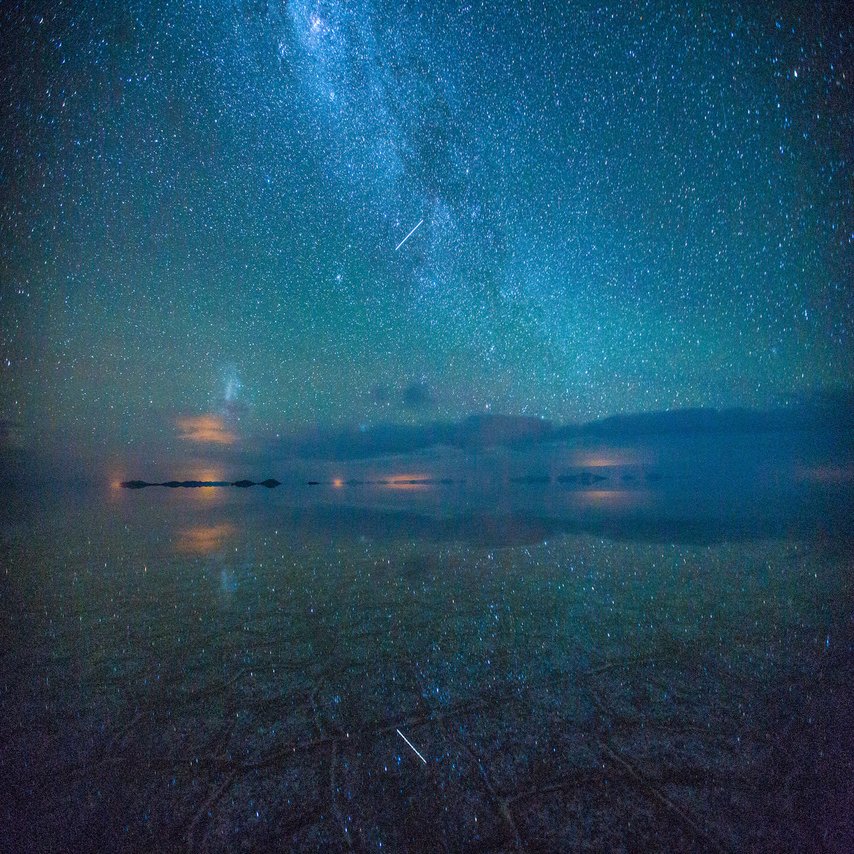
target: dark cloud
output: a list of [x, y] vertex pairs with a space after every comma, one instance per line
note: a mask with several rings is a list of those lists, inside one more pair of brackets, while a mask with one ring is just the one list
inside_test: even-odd
[[757, 434], [775, 431], [796, 431], [849, 429], [854, 421], [853, 397], [849, 394], [821, 397], [821, 405], [814, 404], [784, 407], [767, 410], [733, 409], [691, 409], [620, 415], [588, 423], [556, 426], [550, 421], [536, 417], [476, 414], [457, 422], [434, 422], [418, 425], [383, 424], [368, 428], [322, 429], [277, 441], [268, 447], [273, 454], [306, 459], [347, 460], [414, 453], [438, 446], [454, 447], [464, 450], [478, 450], [497, 447], [520, 448], [574, 439], [619, 437], [670, 436], [704, 434]]
[[376, 404], [383, 405], [390, 402], [392, 395], [391, 389], [385, 385], [380, 384], [373, 387], [371, 394], [372, 399]]
[[435, 398], [430, 388], [425, 383], [417, 382], [409, 385], [404, 388], [402, 394], [402, 404], [405, 408], [412, 409], [421, 409], [434, 406], [436, 402]]
[[278, 443], [277, 449], [295, 457], [343, 460], [412, 453], [440, 445], [469, 449], [526, 444], [542, 440], [553, 433], [551, 422], [529, 417], [492, 415], [473, 415], [460, 422], [436, 422], [420, 425], [383, 424], [367, 429], [352, 428], [330, 431], [318, 431]]
[[384, 384], [377, 384], [371, 389], [370, 396], [375, 405], [386, 407], [397, 407], [410, 410], [420, 410], [434, 407], [438, 402], [430, 386], [425, 381], [418, 381], [407, 384], [403, 387], [395, 387]]
[[559, 437], [570, 435], [627, 436], [710, 433], [757, 433], [775, 430], [825, 429], [850, 428], [854, 423], [854, 395], [850, 392], [813, 394], [800, 398], [800, 402], [767, 410], [736, 408], [722, 410], [702, 408], [617, 415], [584, 425], [565, 427], [556, 432]]

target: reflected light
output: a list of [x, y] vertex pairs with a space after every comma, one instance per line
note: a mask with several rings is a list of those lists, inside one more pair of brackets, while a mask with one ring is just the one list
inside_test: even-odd
[[203, 555], [209, 555], [221, 549], [225, 544], [236, 532], [236, 527], [228, 522], [214, 525], [201, 525], [179, 531], [176, 546], [176, 551], [186, 554]]
[[607, 490], [600, 489], [596, 490], [573, 491], [566, 494], [568, 501], [580, 507], [618, 508], [622, 509], [641, 506], [650, 502], [652, 496], [649, 492], [642, 490]]

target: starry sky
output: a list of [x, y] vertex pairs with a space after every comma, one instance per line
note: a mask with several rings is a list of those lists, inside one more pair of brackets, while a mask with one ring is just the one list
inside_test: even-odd
[[235, 0], [231, 2], [11, 2], [0, 11], [0, 426], [6, 441], [33, 447], [50, 435], [72, 448], [114, 452], [143, 443], [227, 445], [321, 425], [412, 424], [488, 412], [582, 421], [620, 413], [697, 406], [765, 407], [788, 396], [848, 385], [853, 374], [852, 27], [841, 3], [588, 2], [510, 3]]

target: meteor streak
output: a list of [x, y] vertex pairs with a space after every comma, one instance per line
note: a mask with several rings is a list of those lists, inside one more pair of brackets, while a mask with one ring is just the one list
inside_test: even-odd
[[403, 239], [395, 248], [395, 251], [399, 250], [400, 248], [409, 238], [420, 226], [424, 221], [422, 218], [416, 225]]

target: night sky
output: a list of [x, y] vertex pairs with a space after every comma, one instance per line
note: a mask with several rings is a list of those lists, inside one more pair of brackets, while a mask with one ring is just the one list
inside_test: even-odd
[[29, 448], [56, 436], [71, 449], [96, 453], [191, 440], [225, 445], [321, 425], [418, 423], [492, 411], [578, 422], [618, 413], [696, 406], [765, 407], [794, 395], [848, 385], [853, 374], [852, 27], [843, 13], [847, 4], [661, 2], [468, 4], [456, 2], [73, 2], [3, 3], [0, 24], [0, 422], [5, 440]]

